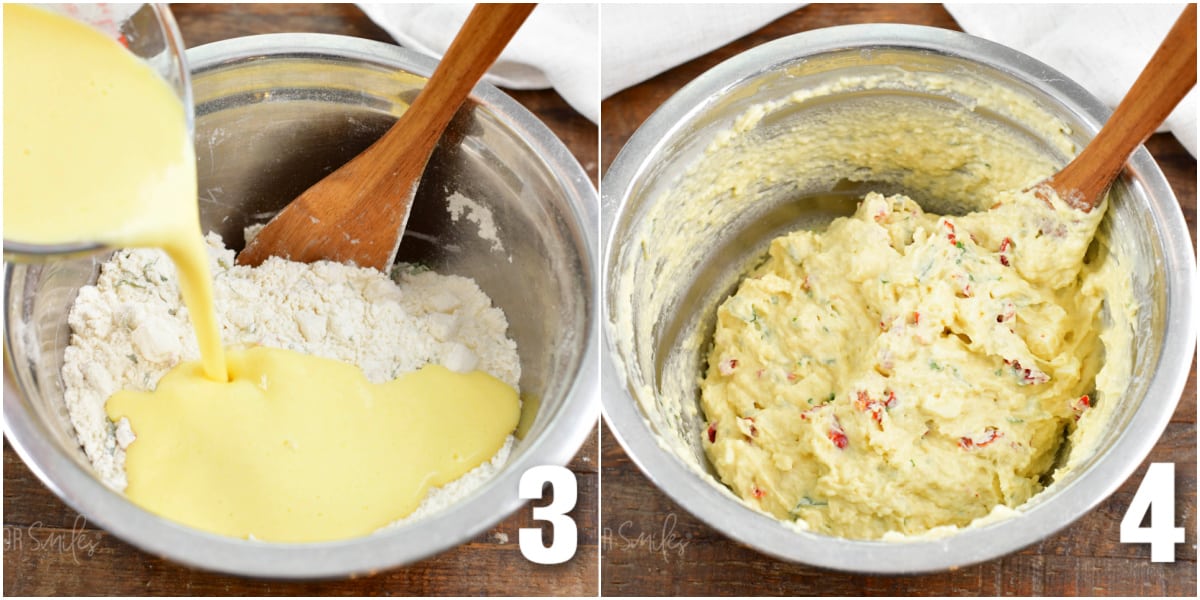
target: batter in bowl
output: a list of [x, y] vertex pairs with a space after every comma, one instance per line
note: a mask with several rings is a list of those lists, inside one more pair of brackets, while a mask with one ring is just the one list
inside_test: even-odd
[[1091, 406], [1092, 385], [1102, 356], [1098, 335], [1103, 289], [1083, 260], [1105, 207], [1084, 214], [1056, 200], [1053, 208], [1030, 193], [1005, 194], [992, 209], [951, 218], [925, 213], [911, 198], [871, 193], [852, 217], [837, 219], [825, 232], [801, 231], [773, 240], [767, 261], [751, 273], [720, 308], [701, 404], [710, 422], [703, 444], [720, 476], [739, 496], [780, 518], [804, 520], [816, 532], [873, 540], [889, 532], [916, 534], [943, 525], [966, 525], [1000, 505], [1016, 507], [1042, 489], [1042, 476], [1050, 471], [1064, 437]]
[[[683, 167], [631, 227], [615, 277], [612, 334], [630, 374], [629, 384], [659, 442], [701, 477], [791, 528], [857, 539], [899, 539], [946, 535], [1005, 517], [1091, 459], [1129, 382], [1136, 312], [1122, 240], [1112, 235], [1105, 203], [1087, 215], [1016, 192], [1052, 175], [1076, 150], [1069, 126], [1023, 95], [963, 73], [933, 73], [878, 66], [816, 81], [780, 98], [749, 106]], [[833, 223], [805, 208], [810, 194], [849, 189], [876, 191]]]

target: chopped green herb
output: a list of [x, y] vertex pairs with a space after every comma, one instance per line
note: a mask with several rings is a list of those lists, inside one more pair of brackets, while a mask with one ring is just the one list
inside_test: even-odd
[[1024, 423], [1024, 420], [1020, 418], [1016, 417], [1009, 416], [1005, 419], [1010, 423]]
[[139, 362], [137, 357], [136, 355], [131, 353], [132, 354], [127, 354], [127, 358], [133, 363], [136, 364]]
[[824, 500], [815, 500], [807, 496], [803, 496], [798, 502], [794, 510], [798, 510], [803, 507], [824, 506], [828, 506], [828, 501]]
[[832, 391], [826, 401], [826, 403], [832, 402], [835, 400], [836, 394]]
[[941, 371], [942, 369], [941, 365], [940, 365], [935, 361], [930, 359], [929, 364], [930, 369], [937, 371]]

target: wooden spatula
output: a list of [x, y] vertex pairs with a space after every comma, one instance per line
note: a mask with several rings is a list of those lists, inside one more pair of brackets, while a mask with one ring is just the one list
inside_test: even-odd
[[1036, 186], [1033, 191], [1037, 193], [1040, 186], [1049, 185], [1066, 203], [1087, 213], [1098, 203], [1129, 157], [1161, 124], [1197, 81], [1197, 13], [1195, 4], [1188, 5], [1124, 98], [1098, 134], [1073, 161], [1049, 179]]
[[311, 262], [324, 259], [385, 270], [393, 263], [409, 214], [412, 201], [427, 162], [441, 134], [481, 76], [485, 73], [536, 5], [530, 4], [478, 4], [472, 11], [425, 87], [392, 128], [362, 153], [308, 189], [275, 216], [237, 257], [238, 264], [256, 266], [272, 255], [300, 262]]

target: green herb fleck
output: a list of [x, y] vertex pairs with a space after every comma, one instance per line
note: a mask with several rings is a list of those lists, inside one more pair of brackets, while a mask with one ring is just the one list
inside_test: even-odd
[[1024, 423], [1024, 420], [1020, 418], [1016, 417], [1015, 417], [1010, 416], [1006, 417], [1007, 422], [1012, 423]]
[[836, 396], [835, 392], [831, 392], [825, 403], [829, 403], [834, 401]]
[[935, 371], [940, 371], [942, 370], [942, 366], [938, 364], [935, 360], [930, 360], [929, 363], [929, 368]]
[[136, 364], [139, 362], [137, 357], [136, 355], [131, 353], [126, 355], [127, 357], [132, 363]]

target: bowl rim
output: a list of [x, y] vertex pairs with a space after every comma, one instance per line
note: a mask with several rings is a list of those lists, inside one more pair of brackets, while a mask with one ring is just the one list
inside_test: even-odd
[[[282, 579], [312, 580], [367, 574], [417, 561], [467, 541], [502, 520], [528, 501], [518, 497], [518, 482], [527, 469], [542, 465], [567, 465], [599, 422], [598, 384], [599, 292], [597, 271], [599, 207], [595, 188], [575, 157], [544, 123], [512, 98], [490, 84], [479, 83], [470, 98], [508, 124], [543, 159], [563, 187], [582, 243], [584, 272], [590, 294], [586, 304], [587, 325], [581, 336], [584, 345], [575, 376], [562, 405], [549, 417], [554, 423], [519, 456], [515, 456], [490, 480], [451, 507], [419, 520], [361, 537], [321, 543], [291, 544], [246, 541], [199, 531], [152, 514], [101, 483], [86, 465], [62, 452], [43, 423], [23, 410], [19, 392], [15, 388], [9, 340], [12, 328], [5, 335], [4, 434], [27, 466], [52, 492], [79, 513], [111, 533], [149, 553], [190, 566], [237, 575]], [[348, 59], [406, 71], [427, 78], [438, 64], [435, 60], [395, 45], [350, 36], [299, 33], [246, 36], [198, 46], [187, 51], [193, 77], [229, 64], [270, 58], [309, 57]], [[5, 267], [6, 294], [13, 264]]]
[[677, 504], [729, 538], [776, 558], [843, 571], [886, 574], [924, 573], [966, 566], [1005, 555], [1054, 534], [1099, 504], [1132, 475], [1160, 438], [1180, 399], [1190, 369], [1196, 325], [1188, 296], [1194, 285], [1190, 237], [1178, 202], [1160, 169], [1143, 145], [1126, 163], [1158, 229], [1166, 281], [1166, 329], [1157, 366], [1141, 404], [1113, 445], [1076, 479], [1022, 512], [1021, 519], [1010, 518], [960, 531], [947, 537], [899, 542], [852, 540], [798, 531], [739, 502], [729, 492], [706, 480], [660, 443], [631, 395], [615, 343], [615, 325], [610, 297], [610, 276], [619, 265], [621, 250], [612, 246], [633, 188], [676, 131], [726, 91], [776, 66], [802, 57], [855, 48], [899, 49], [947, 54], [996, 69], [1062, 102], [1094, 135], [1112, 112], [1102, 102], [1060, 72], [1014, 49], [960, 32], [925, 26], [887, 24], [860, 24], [817, 29], [777, 39], [733, 56], [694, 79], [662, 104], [633, 134], [605, 174], [602, 184], [603, 241], [604, 245], [602, 316], [605, 359], [602, 364], [603, 412], [607, 426], [642, 473]]

